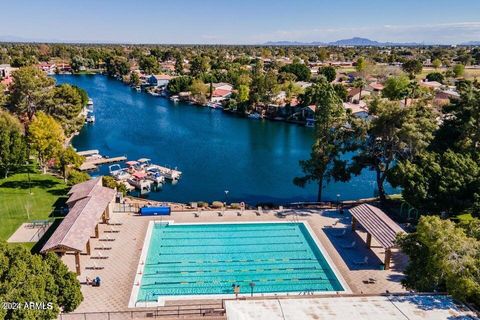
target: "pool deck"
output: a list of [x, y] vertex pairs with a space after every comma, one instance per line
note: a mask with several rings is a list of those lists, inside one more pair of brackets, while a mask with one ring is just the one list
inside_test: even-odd
[[[222, 218], [218, 216], [218, 211], [202, 211], [199, 217], [195, 217], [194, 212], [173, 212], [172, 215], [162, 219], [182, 223], [239, 222], [252, 222], [307, 221], [312, 230], [344, 279], [354, 294], [380, 294], [388, 291], [392, 293], [405, 292], [400, 283], [403, 276], [401, 272], [405, 267], [407, 260], [405, 256], [394, 249], [391, 270], [380, 270], [380, 265], [384, 257], [384, 253], [381, 247], [372, 239], [372, 251], [365, 246], [366, 233], [361, 231], [350, 232], [351, 215], [347, 214], [342, 215], [335, 211], [327, 210], [287, 210], [282, 211], [288, 216], [281, 218], [276, 216], [276, 211], [265, 211], [259, 217], [253, 210], [244, 211], [241, 216], [236, 215], [240, 210], [227, 210]], [[82, 255], [81, 260], [82, 273], [79, 277], [80, 282], [84, 283], [87, 277], [92, 279], [99, 275], [102, 281], [100, 287], [93, 287], [82, 284], [82, 289], [84, 300], [75, 312], [123, 311], [127, 310], [138, 267], [143, 245], [149, 222], [153, 220], [160, 221], [161, 217], [141, 217], [126, 213], [113, 213], [112, 222], [122, 224], [118, 226], [100, 225], [100, 239], [91, 239], [92, 256]], [[71, 270], [75, 270], [74, 255], [67, 255], [62, 258]], [[171, 300], [165, 304], [188, 304], [187, 300]], [[341, 245], [350, 243], [356, 241], [355, 249], [344, 249]], [[363, 260], [365, 256], [369, 257], [367, 265], [356, 265], [354, 261]], [[372, 284], [363, 283], [370, 278], [375, 278], [376, 282]], [[203, 303], [212, 301], [195, 299], [194, 303]], [[102, 267], [102, 270], [91, 270], [92, 266]], [[91, 259], [99, 256], [108, 257], [107, 259]], [[345, 228], [345, 235], [339, 236]]]

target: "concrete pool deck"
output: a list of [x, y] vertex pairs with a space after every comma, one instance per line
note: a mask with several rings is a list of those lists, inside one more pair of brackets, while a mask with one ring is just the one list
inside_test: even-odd
[[[227, 210], [222, 217], [218, 216], [218, 211], [202, 211], [199, 217], [195, 217], [194, 212], [174, 212], [163, 220], [172, 220], [176, 223], [188, 223], [268, 221], [272, 222], [285, 221], [307, 221], [312, 231], [323, 247], [339, 272], [354, 294], [378, 294], [388, 292], [405, 292], [400, 283], [403, 270], [406, 264], [406, 257], [397, 251], [393, 251], [391, 270], [380, 270], [380, 265], [384, 257], [384, 251], [373, 241], [371, 250], [366, 248], [365, 241], [366, 235], [363, 231], [350, 232], [351, 215], [347, 214], [342, 215], [335, 211], [327, 210], [297, 209], [299, 210], [283, 210], [287, 215], [284, 219], [276, 216], [276, 211], [265, 211], [258, 217], [253, 209], [244, 211], [241, 216], [236, 215], [240, 210]], [[119, 226], [100, 225], [100, 239], [91, 239], [92, 245], [92, 256], [81, 255], [82, 273], [79, 277], [80, 282], [85, 282], [87, 276], [92, 279], [98, 276], [102, 279], [101, 287], [82, 285], [84, 300], [75, 312], [91, 312], [127, 310], [149, 222], [153, 220], [160, 221], [161, 217], [141, 217], [126, 213], [113, 213], [112, 222], [123, 224]], [[71, 270], [75, 270], [74, 255], [67, 255], [62, 258]], [[353, 261], [362, 260], [365, 256], [369, 257], [367, 265], [357, 265]], [[352, 242], [357, 242], [354, 249], [345, 249], [341, 246]], [[183, 304], [189, 302], [185, 300], [171, 300], [167, 304]], [[376, 279], [375, 283], [369, 284], [364, 282], [371, 278]], [[202, 300], [195, 299], [195, 303], [202, 303]], [[92, 271], [92, 267], [103, 268]], [[345, 235], [340, 236], [345, 228]]]

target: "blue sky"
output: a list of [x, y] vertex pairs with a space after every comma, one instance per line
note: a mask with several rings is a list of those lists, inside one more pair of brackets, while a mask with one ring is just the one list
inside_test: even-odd
[[475, 40], [480, 42], [480, 0], [331, 0], [327, 1], [319, 0], [238, 0], [234, 1], [206, 0], [177, 0], [173, 1], [151, 0], [0, 0], [1, 15], [0, 30], [0, 39], [15, 38], [38, 40], [115, 42], [142, 43], [199, 43], [252, 44], [283, 40], [300, 41], [330, 41], [358, 36], [380, 41], [437, 43], [448, 44]]

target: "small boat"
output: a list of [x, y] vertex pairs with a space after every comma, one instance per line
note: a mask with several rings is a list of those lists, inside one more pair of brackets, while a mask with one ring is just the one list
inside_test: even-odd
[[133, 186], [140, 191], [141, 194], [149, 193], [151, 190], [152, 185], [152, 181], [146, 179], [147, 175], [146, 173], [140, 172], [135, 172], [127, 180], [128, 183]]
[[141, 87], [140, 86], [136, 86], [135, 89], [137, 92], [141, 92]]
[[158, 169], [153, 168], [147, 171], [147, 179], [152, 181], [158, 185], [160, 185], [164, 183], [165, 181], [165, 176], [162, 175]]
[[257, 113], [250, 113], [248, 116], [248, 118], [253, 119], [260, 119], [261, 117], [261, 115]]
[[89, 97], [87, 104], [88, 106], [92, 106], [93, 104], [93, 100], [90, 98]]
[[313, 127], [311, 128], [315, 127], [315, 119], [309, 119], [311, 118], [307, 119], [306, 118], [306, 122], [305, 126], [308, 127]]
[[109, 172], [110, 174], [115, 180], [120, 181], [124, 181], [130, 178], [131, 176], [127, 169], [125, 168], [121, 168], [119, 164], [115, 164], [110, 166], [109, 167]]
[[179, 101], [179, 96], [177, 95], [173, 95], [175, 96], [171, 96], [170, 99], [172, 101], [175, 103], [178, 103]]
[[94, 123], [95, 121], [95, 116], [91, 113], [89, 113], [86, 118], [86, 122], [89, 123]]

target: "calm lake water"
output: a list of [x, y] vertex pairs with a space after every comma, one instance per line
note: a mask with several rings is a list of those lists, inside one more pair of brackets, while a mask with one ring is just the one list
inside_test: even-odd
[[[308, 158], [313, 136], [313, 129], [286, 123], [247, 119], [225, 114], [220, 111], [183, 104], [175, 104], [166, 99], [136, 92], [119, 81], [100, 75], [60, 75], [55, 77], [58, 83], [74, 84], [86, 90], [94, 102], [95, 123], [86, 125], [73, 140], [73, 146], [78, 150], [98, 149], [104, 156], [127, 156], [130, 161], [144, 157], [151, 158], [153, 163], [176, 167], [184, 173], [176, 185], [167, 183], [160, 192], [153, 192], [148, 195], [150, 199], [181, 202], [225, 200], [225, 190], [228, 190], [228, 201], [243, 201], [253, 204], [270, 201], [280, 203], [299, 201], [313, 201], [317, 198], [314, 184], [301, 189], [292, 183], [293, 178], [302, 174], [297, 161]], [[374, 173], [365, 171], [361, 176], [355, 177], [348, 183], [330, 183], [324, 190], [324, 200], [335, 200], [339, 193], [341, 201], [374, 196]], [[91, 175], [107, 174], [109, 166], [105, 166]], [[393, 192], [392, 188], [388, 186], [387, 191]]]

